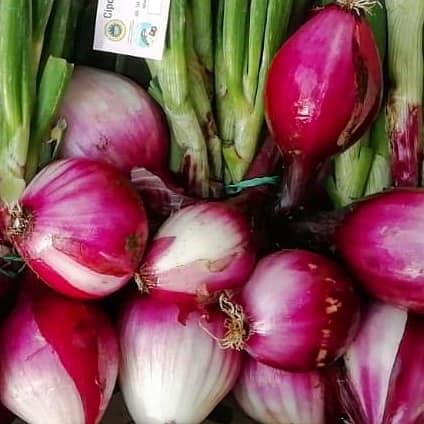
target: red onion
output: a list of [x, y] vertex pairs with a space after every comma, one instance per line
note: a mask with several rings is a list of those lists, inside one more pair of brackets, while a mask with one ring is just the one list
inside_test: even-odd
[[59, 116], [65, 118], [67, 125], [67, 129], [61, 145], [61, 156], [66, 157], [83, 157], [109, 163], [128, 174], [134, 167], [144, 167], [153, 172], [161, 171], [167, 168], [168, 144], [168, 135], [165, 121], [158, 106], [143, 89], [128, 79], [117, 74], [93, 68], [78, 66], [74, 72], [63, 101]]
[[365, 314], [359, 334], [349, 348], [344, 359], [344, 367], [340, 369], [337, 380], [340, 386], [339, 391], [341, 399], [350, 422], [360, 424], [415, 424], [424, 422], [424, 381], [422, 377], [424, 372], [424, 318], [411, 315], [405, 311], [385, 304], [377, 303], [370, 306]]
[[112, 394], [118, 371], [118, 345], [113, 328], [101, 311], [93, 304], [89, 305], [65, 298], [56, 294], [46, 287], [34, 281], [33, 275], [29, 275], [17, 305], [2, 326], [0, 334], [0, 399], [8, 409], [30, 424], [95, 424], [99, 423]]
[[243, 288], [238, 298], [231, 300], [220, 296], [220, 307], [229, 317], [226, 323], [228, 333], [221, 342], [224, 347], [243, 348], [255, 359], [265, 364], [290, 371], [306, 371], [327, 365], [343, 354], [356, 332], [359, 315], [359, 300], [353, 289], [350, 279], [336, 263], [320, 255], [302, 250], [283, 250], [267, 256], [260, 260], [250, 279]]
[[[240, 369], [240, 352], [221, 349], [218, 343], [199, 326], [201, 316], [200, 312], [183, 310], [174, 303], [163, 303], [150, 297], [136, 297], [126, 306], [120, 325], [120, 342], [122, 357], [120, 372], [120, 386], [128, 409], [135, 422], [154, 424], [173, 423], [196, 424], [202, 422], [212, 410], [233, 387]], [[218, 335], [222, 325], [221, 316], [211, 316], [208, 324]]]
[[424, 312], [424, 237], [424, 190], [417, 188], [404, 189], [398, 188], [369, 198], [357, 203], [351, 212], [346, 215], [337, 229], [335, 235], [335, 243], [343, 259], [367, 291], [376, 298], [395, 305], [405, 307], [418, 312]]
[[179, 299], [206, 301], [218, 291], [238, 288], [246, 282], [254, 267], [255, 259], [255, 253], [249, 224], [244, 216], [236, 210], [225, 204], [217, 202], [204, 202], [184, 208], [173, 215], [162, 225], [149, 247], [140, 270], [140, 278], [142, 287], [151, 293], [172, 300]]
[[339, 0], [335, 4], [319, 8], [306, 23], [297, 30], [283, 45], [274, 58], [269, 71], [265, 92], [265, 101], [267, 121], [273, 135], [286, 159], [286, 163], [289, 168], [288, 175], [280, 207], [286, 210], [298, 205], [306, 187], [317, 174], [319, 166], [331, 156], [339, 152], [360, 138], [375, 117], [380, 105], [382, 90], [382, 69], [378, 50], [371, 29], [360, 11], [364, 2], [360, 0]]
[[44, 168], [29, 184], [18, 203], [11, 209], [7, 231], [19, 253], [42, 280], [57, 291], [76, 298], [97, 298], [105, 296], [121, 288], [133, 275], [141, 260], [146, 242], [148, 229], [144, 208], [141, 200], [130, 185], [117, 170], [107, 165], [84, 159], [75, 158], [57, 161]]
[[291, 373], [270, 367], [257, 361], [252, 358], [246, 357], [243, 363], [239, 378], [234, 388], [234, 394], [237, 401], [245, 413], [259, 423], [280, 424], [325, 424], [325, 384], [320, 374], [315, 371], [304, 373]]

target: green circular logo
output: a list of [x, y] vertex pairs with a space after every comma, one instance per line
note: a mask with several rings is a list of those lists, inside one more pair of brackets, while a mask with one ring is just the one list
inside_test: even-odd
[[126, 29], [125, 25], [122, 21], [118, 20], [112, 20], [108, 22], [107, 22], [105, 26], [105, 34], [108, 39], [112, 41], [119, 41], [123, 39], [125, 35]]

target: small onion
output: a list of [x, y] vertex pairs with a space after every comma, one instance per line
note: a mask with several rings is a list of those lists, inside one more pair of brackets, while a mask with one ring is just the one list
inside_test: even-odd
[[226, 204], [217, 202], [204, 202], [183, 208], [168, 219], [161, 227], [148, 248], [140, 270], [141, 284], [151, 293], [170, 300], [181, 299], [207, 301], [216, 292], [228, 289], [238, 288], [246, 282], [254, 267], [255, 259], [255, 251], [252, 240], [252, 236], [248, 221], [241, 213]]
[[[196, 424], [202, 422], [227, 393], [232, 389], [240, 370], [240, 352], [221, 349], [218, 343], [200, 327], [201, 314], [196, 311], [187, 311], [172, 303], [164, 303], [150, 297], [136, 297], [126, 305], [120, 324], [120, 344], [122, 355], [120, 374], [120, 386], [130, 414], [136, 423], [161, 424], [167, 423], [184, 424]], [[212, 315], [207, 325], [219, 334], [219, 330], [222, 326], [221, 317], [216, 315], [216, 320]]]
[[30, 183], [17, 204], [11, 209], [7, 229], [9, 235], [18, 251], [32, 269], [47, 284], [56, 290], [71, 297], [88, 299], [103, 297], [117, 290], [127, 283], [139, 265], [145, 248], [148, 230], [147, 220], [142, 202], [136, 192], [119, 172], [110, 166], [89, 160], [72, 158], [57, 161], [44, 168]]
[[[273, 136], [284, 156], [288, 167], [288, 175], [281, 201], [280, 208], [289, 209], [299, 205], [306, 188], [317, 175], [319, 167], [333, 155], [346, 148], [361, 137], [378, 112], [382, 93], [382, 68], [378, 50], [372, 31], [362, 13], [357, 12], [365, 7], [363, 0], [338, 0], [333, 4], [317, 9], [309, 20], [296, 31], [282, 46], [275, 56], [269, 70], [265, 93], [265, 101], [267, 121]], [[369, 5], [378, 1], [366, 1]]]
[[354, 290], [350, 279], [336, 263], [320, 255], [302, 250], [283, 250], [267, 256], [260, 260], [254, 272], [238, 297], [231, 301], [221, 295], [220, 300], [221, 309], [228, 315], [226, 336], [221, 342], [224, 347], [244, 349], [257, 360], [271, 366], [290, 371], [306, 371], [329, 364], [342, 355], [355, 335], [359, 318], [359, 300]]
[[348, 212], [336, 230], [334, 239], [338, 250], [344, 261], [353, 272], [358, 280], [371, 295], [382, 301], [423, 313], [424, 307], [424, 190], [417, 188], [404, 189], [398, 188], [369, 198], [357, 203], [352, 211]]
[[325, 424], [325, 385], [321, 375], [315, 371], [304, 373], [291, 373], [270, 367], [259, 362], [248, 356], [244, 360], [239, 378], [233, 390], [236, 400], [244, 412], [258, 422], [265, 424]]
[[34, 276], [28, 273], [18, 303], [3, 325], [0, 332], [0, 399], [6, 407], [29, 424], [99, 424], [111, 396], [118, 374], [118, 344], [114, 330], [102, 312], [93, 304], [89, 305], [57, 295], [45, 286], [34, 280]]
[[363, 322], [358, 335], [349, 348], [344, 358], [344, 364], [339, 369], [336, 380], [340, 386], [338, 392], [348, 418], [348, 422], [362, 424], [416, 424], [424, 422], [424, 378], [424, 321], [422, 317], [414, 316], [405, 311], [392, 306], [380, 303], [376, 303], [369, 306], [363, 318]]
[[138, 167], [144, 167], [153, 172], [158, 172], [166, 169], [168, 153], [168, 134], [165, 121], [159, 108], [146, 92], [136, 84], [128, 79], [115, 73], [89, 67], [77, 66], [74, 72], [58, 115], [66, 120], [67, 128], [65, 135], [60, 145], [60, 153], [62, 157], [82, 157], [108, 163], [115, 166], [128, 175], [132, 169]]

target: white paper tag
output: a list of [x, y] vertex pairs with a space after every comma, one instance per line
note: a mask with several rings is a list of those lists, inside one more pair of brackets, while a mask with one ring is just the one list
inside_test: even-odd
[[170, 4], [170, 0], [98, 0], [94, 42], [93, 49], [98, 50], [158, 60], [162, 59], [165, 43], [166, 32], [168, 21]]

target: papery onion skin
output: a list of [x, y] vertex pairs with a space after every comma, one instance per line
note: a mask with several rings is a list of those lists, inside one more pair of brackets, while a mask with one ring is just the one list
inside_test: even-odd
[[291, 373], [270, 367], [261, 363], [246, 355], [242, 365], [242, 370], [233, 391], [237, 401], [245, 413], [257, 421], [264, 424], [325, 424], [325, 388], [320, 374], [315, 371], [304, 373]]
[[214, 293], [222, 290], [239, 288], [245, 283], [253, 270], [256, 258], [250, 226], [245, 216], [233, 208], [223, 203], [215, 202], [203, 202], [183, 208], [172, 216], [162, 225], [149, 246], [140, 271], [142, 281], [147, 284], [150, 293], [171, 300], [184, 297], [186, 301], [190, 302], [194, 301], [207, 302]]
[[273, 137], [283, 153], [288, 169], [286, 188], [281, 200], [283, 209], [298, 206], [307, 185], [317, 174], [322, 163], [360, 138], [377, 114], [382, 96], [382, 68], [378, 50], [372, 31], [365, 19], [346, 6], [330, 5], [319, 9], [285, 42], [275, 56], [269, 71], [265, 92], [266, 119]]
[[374, 196], [357, 203], [351, 212], [347, 214], [337, 229], [334, 238], [338, 250], [343, 260], [366, 290], [373, 296], [385, 302], [419, 312], [424, 312], [424, 240], [422, 236], [424, 232], [424, 190], [419, 188], [398, 188]]
[[[179, 305], [167, 302], [163, 303], [151, 297], [135, 297], [126, 306], [120, 322], [120, 344], [122, 355], [120, 374], [120, 386], [130, 414], [136, 423], [161, 424], [165, 423], [186, 424], [196, 424], [202, 422], [226, 394], [232, 389], [240, 370], [240, 352], [221, 349], [218, 343], [198, 325], [202, 317], [199, 311], [182, 309]], [[219, 315], [216, 319], [212, 316], [207, 325], [219, 335], [222, 328], [222, 321]]]
[[424, 381], [422, 377], [424, 370], [424, 346], [422, 342], [424, 335], [424, 321], [422, 317], [412, 315], [406, 311], [390, 305], [377, 302], [368, 306], [358, 335], [349, 348], [344, 358], [344, 366], [339, 368], [336, 381], [339, 385], [339, 395], [348, 417], [356, 424], [414, 424], [424, 422], [424, 411], [422, 407], [424, 400]]
[[158, 106], [144, 90], [132, 81], [120, 75], [111, 72], [79, 65], [74, 72], [58, 115], [66, 120], [67, 127], [66, 132], [60, 146], [60, 155], [65, 158], [70, 157], [82, 157], [105, 162], [116, 167], [128, 175], [133, 168], [144, 167], [153, 172], [163, 171], [167, 168], [168, 148], [168, 132], [164, 118]]
[[274, 367], [291, 371], [306, 371], [327, 365], [342, 355], [356, 333], [359, 319], [359, 299], [353, 288], [352, 281], [339, 265], [323, 256], [304, 250], [283, 250], [267, 256], [260, 260], [251, 277], [242, 290], [239, 297], [235, 300], [243, 309], [247, 322], [249, 336], [245, 342], [245, 350], [257, 360]]
[[15, 228], [16, 222], [12, 213], [8, 228], [9, 233], [16, 248], [25, 261], [42, 280], [57, 291], [69, 296], [82, 299], [101, 298], [116, 291], [129, 281], [141, 261], [148, 234], [147, 219], [142, 201], [126, 179], [114, 168], [101, 163], [79, 158], [58, 160], [44, 168], [30, 183], [23, 194], [15, 211], [20, 217], [21, 228]]
[[0, 400], [15, 414], [30, 424], [99, 424], [110, 398], [117, 378], [119, 357], [117, 338], [113, 328], [103, 313], [93, 304], [85, 304], [57, 295], [39, 282], [35, 283], [33, 276], [29, 276], [16, 306], [1, 328], [0, 345], [1, 362], [0, 367]]

